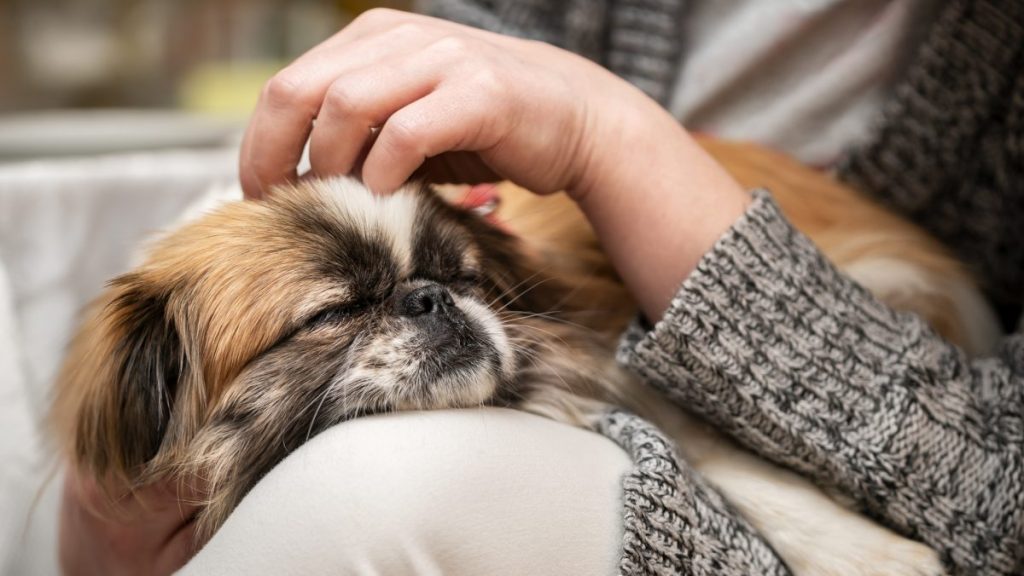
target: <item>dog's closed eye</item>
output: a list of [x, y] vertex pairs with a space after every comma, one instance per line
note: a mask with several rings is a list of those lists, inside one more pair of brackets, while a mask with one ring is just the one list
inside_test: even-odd
[[315, 327], [320, 325], [337, 323], [351, 318], [368, 310], [375, 302], [369, 299], [358, 299], [343, 304], [335, 305], [325, 308], [315, 313], [308, 319], [304, 323], [304, 327]]
[[480, 272], [476, 270], [464, 270], [454, 277], [450, 284], [457, 288], [474, 288], [478, 287], [482, 279], [482, 276]]
[[210, 500], [199, 519], [201, 539], [209, 535], [261, 475], [314, 432], [347, 419], [380, 412], [478, 406], [500, 400], [522, 360], [494, 307], [521, 309], [526, 301], [510, 295], [533, 272], [522, 261], [514, 239], [448, 205], [427, 190], [414, 187], [380, 198], [352, 180], [315, 181], [279, 192], [265, 203], [232, 203], [172, 233], [153, 249], [146, 264], [105, 297], [106, 312], [84, 327], [62, 375], [60, 414], [74, 423], [64, 436], [77, 465], [86, 464], [98, 477], [112, 473], [129, 484], [177, 474], [204, 476]]

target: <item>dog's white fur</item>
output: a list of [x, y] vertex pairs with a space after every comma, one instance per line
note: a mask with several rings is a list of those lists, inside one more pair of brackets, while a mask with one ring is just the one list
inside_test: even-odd
[[[843, 506], [800, 475], [773, 464], [741, 448], [661, 397], [657, 392], [622, 373], [627, 389], [614, 392], [635, 412], [657, 424], [674, 441], [682, 457], [718, 489], [763, 536], [797, 576], [832, 576], [935, 575], [944, 573], [936, 553], [924, 544], [909, 540]], [[941, 289], [956, 294], [957, 313], [968, 327], [972, 352], [991, 350], [999, 329], [991, 309], [973, 285], [944, 284], [929, 271], [910, 262], [889, 258], [871, 258], [851, 261], [843, 270], [881, 298]], [[363, 187], [348, 179], [327, 180], [326, 196], [338, 202], [339, 218], [358, 221], [359, 228], [381, 231], [409, 266], [416, 199], [405, 194], [382, 198], [369, 195]], [[588, 425], [607, 406], [602, 403], [554, 391], [522, 406], [527, 411], [577, 425]], [[502, 372], [513, 369], [511, 343], [496, 316], [472, 300], [457, 297], [459, 306], [480, 322], [502, 355]], [[460, 389], [452, 405], [472, 405], [491, 395], [497, 383], [483, 369], [473, 390]], [[240, 190], [225, 194], [222, 189], [203, 202], [203, 211], [193, 210], [188, 220], [223, 202], [240, 196]], [[365, 374], [357, 367], [348, 377], [367, 376], [380, 383], [402, 380], [386, 374]], [[386, 363], [402, 369], [414, 369], [398, 358]], [[604, 370], [620, 371], [610, 359]], [[380, 345], [379, 350], [396, 350], [402, 346]]]
[[[528, 397], [521, 409], [583, 427], [592, 424], [610, 402], [621, 403], [656, 424], [674, 440], [682, 457], [716, 487], [766, 539], [796, 575], [857, 576], [898, 574], [927, 575], [943, 573], [936, 553], [924, 545], [898, 535], [839, 504], [806, 479], [743, 450], [617, 367], [609, 352], [606, 363], [581, 367], [570, 358], [548, 357], [540, 369], [548, 372], [537, 381], [556, 381], [560, 373], [587, 370], [607, 389], [577, 394], [569, 385], [545, 387]], [[414, 255], [412, 245], [417, 207], [417, 197], [402, 192], [388, 197], [375, 196], [353, 180], [341, 178], [311, 184], [335, 210], [338, 219], [368, 233], [379, 235], [389, 242], [401, 268], [410, 269]], [[442, 382], [427, 406], [395, 404], [396, 409], [441, 408], [447, 404], [466, 407], [482, 403], [494, 394], [501, 378], [512, 376], [517, 345], [499, 314], [472, 298], [455, 297], [458, 308], [478, 324], [497, 353], [496, 370], [477, 365], [474, 374], [456, 373], [451, 387]], [[939, 279], [910, 262], [888, 259], [865, 260], [845, 264], [848, 272], [882, 297], [903, 290], [929, 290]], [[387, 395], [386, 387], [409, 379], [403, 373], [417, 370], [403, 358], [384, 358], [379, 362], [368, 356], [366, 366], [345, 365], [336, 378], [331, 394], [344, 394], [346, 379], [371, 381]], [[954, 290], [957, 312], [963, 324], [974, 327], [968, 336], [978, 351], [991, 345], [996, 324], [983, 299], [972, 285], [957, 285]], [[228, 460], [218, 456], [231, 453], [246, 440], [215, 429], [204, 436], [200, 429], [198, 470], [207, 465], [215, 478], [231, 474], [216, 469]], [[370, 343], [373, 350], [382, 354], [407, 348], [402, 341]], [[319, 300], [298, 305], [300, 316], [324, 305]], [[413, 337], [397, 331], [388, 335], [391, 340]], [[318, 298], [337, 298], [337, 294], [320, 293]], [[348, 404], [342, 401], [328, 403], [339, 408]], [[286, 388], [277, 388], [273, 393], [286, 394]]]

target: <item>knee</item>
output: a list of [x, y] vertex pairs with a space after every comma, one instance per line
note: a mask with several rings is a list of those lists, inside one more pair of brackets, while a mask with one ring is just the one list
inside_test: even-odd
[[285, 571], [294, 572], [300, 563], [303, 572], [480, 574], [493, 572], [543, 574], [613, 572], [621, 540], [621, 477], [631, 468], [627, 454], [604, 437], [517, 411], [489, 409], [400, 414], [357, 420], [329, 429], [295, 452], [256, 486], [193, 564], [220, 556], [229, 564], [216, 567], [218, 572], [268, 569], [274, 561]]

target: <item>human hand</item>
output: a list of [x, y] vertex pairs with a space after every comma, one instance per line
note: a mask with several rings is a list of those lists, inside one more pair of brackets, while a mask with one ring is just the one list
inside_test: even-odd
[[178, 491], [178, 483], [164, 482], [149, 486], [111, 502], [94, 481], [69, 471], [64, 482], [60, 519], [59, 544], [59, 561], [63, 573], [70, 576], [162, 575], [170, 574], [183, 566], [194, 553], [192, 517], [197, 508], [185, 502], [191, 497]]
[[297, 179], [296, 167], [307, 139], [313, 175], [357, 173], [374, 192], [392, 192], [422, 166], [429, 178], [444, 169], [446, 181], [510, 180], [539, 194], [564, 190], [577, 201], [590, 220], [616, 268], [651, 321], [659, 319], [678, 286], [722, 232], [741, 215], [749, 199], [735, 181], [702, 150], [664, 109], [630, 84], [582, 57], [543, 43], [499, 35], [427, 17], [387, 10], [372, 10], [280, 72], [266, 85], [244, 138], [240, 160], [241, 182], [248, 198], [259, 198], [273, 185]]
[[577, 189], [582, 182], [596, 144], [613, 141], [624, 118], [623, 111], [649, 102], [637, 89], [586, 59], [546, 44], [499, 35], [427, 17], [389, 10], [371, 10], [278, 73], [265, 87], [243, 143], [240, 170], [244, 190], [249, 197], [260, 197], [269, 186], [297, 178], [295, 171], [304, 143], [309, 139], [312, 173], [326, 175], [359, 171], [370, 189], [387, 193], [405, 182], [424, 161], [452, 151], [467, 152], [437, 160], [428, 167], [448, 170], [447, 177], [455, 180], [508, 179], [537, 192]]

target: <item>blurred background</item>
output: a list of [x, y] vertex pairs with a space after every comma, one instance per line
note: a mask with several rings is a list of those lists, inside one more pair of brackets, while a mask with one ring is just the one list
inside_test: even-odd
[[342, 27], [362, 11], [378, 5], [406, 10], [411, 2], [399, 0], [0, 0], [0, 162], [47, 156], [61, 156], [171, 147], [213, 145], [236, 133], [253, 105], [263, 82], [279, 68]]

